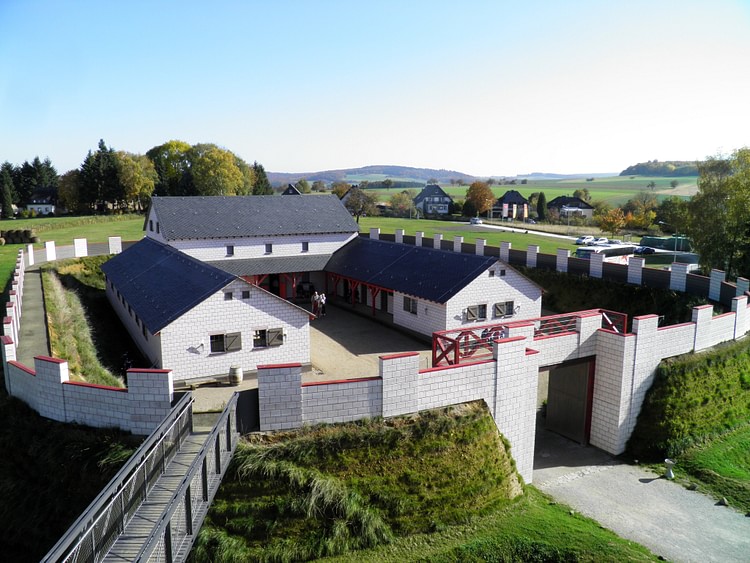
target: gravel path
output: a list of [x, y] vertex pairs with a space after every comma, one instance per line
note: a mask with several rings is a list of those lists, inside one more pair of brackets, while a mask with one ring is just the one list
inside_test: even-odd
[[541, 430], [537, 438], [537, 460], [533, 480], [536, 487], [623, 537], [641, 544], [670, 561], [683, 562], [750, 562], [750, 518], [730, 508], [718, 505], [715, 500], [698, 492], [690, 491], [677, 484], [640, 467], [620, 462], [602, 451], [565, 441], [548, 431]]

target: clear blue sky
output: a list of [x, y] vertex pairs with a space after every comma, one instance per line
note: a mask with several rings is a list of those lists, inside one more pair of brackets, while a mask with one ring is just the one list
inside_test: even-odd
[[251, 162], [257, 159], [269, 171], [300, 172], [383, 164], [452, 169], [475, 175], [509, 175], [535, 172], [615, 172], [642, 160], [696, 159], [750, 145], [750, 2], [725, 0], [625, 1], [389, 1], [144, 1], [0, 0], [0, 160], [19, 164], [36, 156], [49, 157], [60, 173], [79, 166], [89, 149], [95, 149], [100, 138], [115, 149], [141, 153], [170, 139], [217, 143]]

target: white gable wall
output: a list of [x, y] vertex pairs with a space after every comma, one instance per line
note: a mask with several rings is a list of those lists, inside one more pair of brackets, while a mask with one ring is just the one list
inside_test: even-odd
[[[460, 291], [446, 304], [446, 329], [450, 329], [479, 324], [488, 324], [502, 319], [493, 318], [493, 304], [501, 302], [513, 301], [517, 312], [508, 320], [514, 320], [541, 317], [541, 289], [515, 270], [501, 262], [497, 262]], [[467, 321], [466, 316], [467, 306], [487, 304], [487, 316], [485, 320]], [[494, 271], [494, 276], [490, 276], [490, 271]]]
[[[231, 366], [239, 366], [246, 372], [256, 369], [258, 364], [281, 363], [310, 363], [309, 318], [308, 314], [287, 302], [237, 278], [223, 289], [199, 304], [166, 327], [161, 331], [162, 353], [162, 363], [173, 371], [175, 381], [214, 376], [227, 376]], [[219, 353], [211, 353], [210, 338], [212, 334], [241, 333], [241, 350]], [[253, 349], [253, 341], [255, 330], [283, 328], [284, 340], [281, 346]], [[242, 291], [250, 291], [250, 299], [242, 299]], [[225, 300], [225, 294], [230, 290], [234, 296], [231, 300]]]

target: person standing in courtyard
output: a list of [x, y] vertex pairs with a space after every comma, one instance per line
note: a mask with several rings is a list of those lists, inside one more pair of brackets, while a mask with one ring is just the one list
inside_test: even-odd
[[325, 317], [326, 313], [326, 298], [327, 300], [325, 293], [321, 293], [319, 297], [320, 309], [320, 315]]
[[318, 316], [319, 312], [320, 301], [320, 297], [317, 291], [315, 291], [311, 299], [312, 309], [312, 313], [316, 316]]

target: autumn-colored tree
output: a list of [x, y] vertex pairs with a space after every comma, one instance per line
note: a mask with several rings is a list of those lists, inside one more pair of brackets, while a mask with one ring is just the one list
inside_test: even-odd
[[119, 151], [115, 153], [118, 170], [118, 177], [123, 189], [124, 198], [126, 207], [141, 210], [145, 209], [148, 205], [158, 177], [152, 161], [147, 156], [128, 153], [123, 151]]
[[406, 190], [392, 195], [390, 201], [391, 210], [396, 217], [408, 217], [412, 216], [415, 207], [414, 204], [414, 193]]
[[618, 208], [614, 208], [604, 213], [598, 217], [599, 226], [602, 231], [609, 233], [613, 236], [617, 235], [626, 223], [626, 219], [622, 209]]
[[332, 193], [340, 198], [352, 187], [347, 182], [341, 181], [336, 181], [331, 186]]
[[491, 189], [486, 182], [478, 181], [474, 181], [470, 186], [466, 193], [466, 202], [471, 202], [479, 215], [490, 210], [492, 207], [496, 199]]

